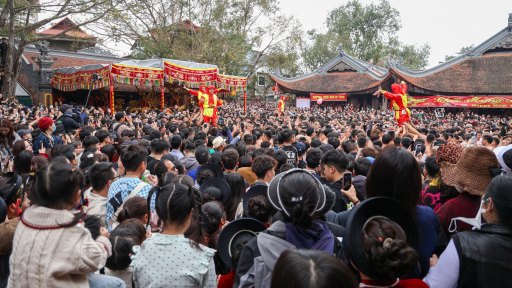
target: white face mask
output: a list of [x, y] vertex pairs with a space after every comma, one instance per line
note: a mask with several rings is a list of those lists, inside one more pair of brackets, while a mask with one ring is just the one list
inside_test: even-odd
[[[485, 208], [481, 208], [480, 204], [480, 207], [477, 214], [475, 218], [456, 217], [451, 219], [451, 222], [448, 230], [450, 233], [457, 232], [457, 225], [456, 221], [459, 220], [473, 226], [480, 231], [481, 227], [481, 214], [487, 211], [486, 210]], [[487, 201], [483, 200], [482, 199], [481, 204], [484, 203]], [[452, 226], [453, 224], [454, 228], [452, 230]]]

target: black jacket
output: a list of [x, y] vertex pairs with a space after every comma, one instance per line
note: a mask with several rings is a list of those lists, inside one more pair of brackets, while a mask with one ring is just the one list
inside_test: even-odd
[[80, 127], [78, 123], [70, 117], [66, 116], [63, 116], [61, 120], [63, 125], [66, 132], [68, 132], [74, 129], [78, 129]]
[[512, 282], [512, 229], [499, 223], [484, 224], [480, 230], [475, 230], [462, 232], [453, 236], [454, 243], [457, 249], [460, 262], [458, 288], [472, 287], [480, 287], [484, 288], [489, 287], [510, 287]]
[[327, 183], [327, 186], [331, 188], [335, 193], [336, 194], [336, 198], [335, 203], [332, 209], [332, 211], [336, 212], [337, 213], [348, 210], [347, 209], [347, 204], [350, 203], [350, 202], [347, 196], [342, 193], [341, 190], [343, 187], [343, 178], [341, 178], [341, 179], [333, 183], [331, 182]]

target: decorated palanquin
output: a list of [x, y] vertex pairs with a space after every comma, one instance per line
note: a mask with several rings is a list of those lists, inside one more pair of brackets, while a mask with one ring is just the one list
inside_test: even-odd
[[[141, 101], [126, 101], [132, 110], [140, 108], [148, 108], [153, 109], [160, 105], [162, 110], [167, 106], [179, 105], [181, 107], [194, 103], [199, 103], [199, 98], [192, 101], [189, 97], [184, 101], [183, 96], [190, 94], [184, 88], [197, 89], [202, 85], [216, 87], [215, 91], [220, 98], [229, 94], [234, 95], [242, 93], [246, 90], [247, 78], [218, 74], [218, 68], [214, 65], [168, 59], [151, 59], [147, 60], [128, 60], [108, 65], [104, 64], [93, 64], [80, 67], [69, 67], [57, 69], [51, 81], [51, 85], [54, 89], [66, 92], [70, 92], [82, 89], [100, 90], [99, 98], [113, 113], [125, 104], [113, 99], [117, 85], [134, 85], [141, 97]], [[97, 74], [100, 79], [92, 81], [92, 74]], [[172, 96], [165, 102], [165, 93]], [[148, 89], [141, 89], [151, 85], [150, 92], [146, 93]], [[156, 97], [160, 98], [157, 104]]]

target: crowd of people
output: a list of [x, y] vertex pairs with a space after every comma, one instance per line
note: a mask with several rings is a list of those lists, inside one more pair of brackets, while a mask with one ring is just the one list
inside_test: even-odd
[[512, 281], [512, 194], [508, 193], [512, 186], [512, 117], [504, 113], [496, 115], [467, 110], [442, 111], [433, 109], [413, 110], [410, 122], [398, 127], [392, 110], [375, 110], [336, 103], [299, 108], [264, 102], [248, 103], [245, 112], [241, 102], [215, 102], [216, 126], [205, 122], [200, 106], [182, 110], [174, 107], [158, 110], [128, 108], [111, 114], [108, 109], [60, 103], [47, 107], [40, 105], [28, 107], [16, 103], [0, 107], [0, 148], [2, 176], [0, 182], [0, 287], [256, 287], [289, 288], [314, 287], [508, 287]]

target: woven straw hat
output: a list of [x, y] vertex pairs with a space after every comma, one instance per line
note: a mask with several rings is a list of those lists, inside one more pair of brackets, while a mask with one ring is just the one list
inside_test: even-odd
[[456, 165], [446, 163], [441, 166], [441, 176], [444, 183], [451, 186], [457, 187], [473, 195], [483, 195], [488, 186], [493, 178], [493, 173], [488, 169], [491, 167], [499, 167], [498, 160], [493, 152], [484, 147], [466, 147]]

